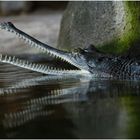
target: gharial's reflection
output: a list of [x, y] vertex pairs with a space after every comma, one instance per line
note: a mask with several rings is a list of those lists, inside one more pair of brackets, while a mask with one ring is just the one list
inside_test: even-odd
[[[108, 81], [104, 79], [100, 80], [95, 79], [93, 80], [87, 79], [84, 77], [75, 77], [64, 76], [66, 77], [58, 76], [43, 76], [39, 77], [22, 80], [8, 87], [0, 89], [1, 100], [6, 101], [5, 104], [10, 105], [11, 109], [11, 110], [7, 109], [4, 114], [3, 119], [3, 126], [6, 128], [19, 126], [33, 119], [38, 116], [45, 115], [49, 115], [55, 112], [55, 109], [51, 108], [47, 109], [46, 105], [52, 105], [64, 103], [69, 102], [79, 102], [83, 101], [90, 100], [90, 93], [94, 94], [94, 92], [96, 93], [105, 94], [101, 96], [118, 96], [119, 96], [118, 93], [122, 93], [123, 95], [129, 95], [128, 91], [132, 91], [129, 93], [136, 95], [134, 94], [139, 94], [139, 84], [136, 82], [127, 81], [125, 84], [120, 84], [119, 88], [115, 86], [116, 82], [114, 81]], [[108, 93], [110, 89], [110, 87], [114, 89], [110, 91], [112, 92], [108, 95]], [[133, 91], [132, 86], [133, 88], [138, 90]], [[122, 92], [118, 92], [119, 89]], [[127, 88], [128, 90], [127, 92], [126, 90]]]
[[[12, 109], [12, 105], [13, 103], [14, 110], [6, 111], [4, 114], [3, 123], [4, 127], [12, 127], [19, 126], [30, 120], [31, 120], [38, 116], [43, 115], [48, 115], [54, 112], [54, 110], [53, 109], [45, 110], [47, 109], [43, 110], [46, 105], [52, 105], [59, 104], [67, 102], [73, 102], [85, 100], [87, 99], [87, 97], [86, 93], [88, 92], [89, 88], [89, 81], [81, 82], [80, 83], [80, 79], [68, 77], [54, 76], [43, 76], [35, 78], [22, 80], [20, 81], [22, 82], [18, 82], [8, 87], [0, 89], [0, 94], [2, 98], [2, 99], [6, 101], [6, 107], [8, 103]], [[63, 86], [62, 88], [61, 82], [65, 82], [64, 88]], [[41, 85], [41, 89], [39, 91], [39, 89], [40, 84]], [[69, 80], [68, 84], [66, 81]], [[16, 104], [16, 108], [15, 110], [15, 106]]]

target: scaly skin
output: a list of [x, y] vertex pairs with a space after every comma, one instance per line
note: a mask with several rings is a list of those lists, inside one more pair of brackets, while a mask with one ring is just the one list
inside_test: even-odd
[[30, 62], [25, 60], [21, 60], [17, 58], [9, 56], [0, 54], [0, 62], [8, 63], [24, 68], [39, 72], [46, 74], [55, 75], [84, 75], [92, 77], [104, 77], [124, 79], [130, 79], [139, 80], [140, 78], [140, 60], [135, 58], [131, 58], [123, 56], [114, 56], [102, 53], [93, 46], [89, 46], [89, 47], [84, 49], [80, 49], [76, 52], [68, 52], [59, 50], [41, 42], [18, 29], [10, 22], [6, 23], [1, 23], [0, 26], [1, 29], [6, 30], [15, 34], [26, 42], [32, 47], [38, 48], [39, 49], [44, 53], [48, 54], [54, 57], [58, 58], [68, 64], [72, 65], [77, 68], [75, 69], [68, 70], [66, 69], [62, 69], [54, 67], [50, 67], [46, 65], [39, 65], [34, 63], [30, 63]]

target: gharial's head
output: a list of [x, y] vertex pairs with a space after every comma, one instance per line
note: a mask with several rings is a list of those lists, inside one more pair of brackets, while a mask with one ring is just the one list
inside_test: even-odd
[[46, 46], [46, 52], [49, 52], [50, 55], [55, 57], [63, 61], [63, 67], [66, 63], [71, 65], [75, 67], [71, 67], [70, 71], [71, 70], [75, 70], [75, 74], [89, 75], [92, 74], [92, 75], [94, 74], [96, 75], [102, 71], [102, 65], [108, 60], [109, 56], [100, 51], [92, 45], [88, 45], [90, 46], [83, 48], [85, 49], [80, 48], [74, 49], [74, 50], [70, 52], [59, 50], [55, 48], [48, 46]]
[[[60, 60], [64, 61], [64, 66], [66, 62], [67, 63], [74, 66], [76, 69], [69, 70], [65, 70], [65, 73], [62, 69], [60, 72], [60, 70], [55, 68], [55, 72], [54, 69], [50, 69], [45, 68], [40, 70], [40, 72], [44, 72], [44, 74], [46, 69], [46, 71], [49, 69], [49, 73], [53, 74], [54, 71], [54, 74], [60, 73], [58, 74], [91, 74], [93, 69], [96, 70], [99, 66], [99, 64], [105, 59], [103, 59], [105, 55], [98, 50], [92, 45], [84, 49], [77, 49], [77, 51], [68, 52], [66, 51], [62, 51], [52, 47], [48, 46], [48, 45], [41, 42], [32, 37], [20, 30], [15, 27], [11, 22], [6, 22], [8, 23], [2, 23], [0, 24], [0, 28], [16, 34], [19, 38], [23, 39], [25, 42], [29, 44], [29, 46], [34, 47], [39, 49], [44, 53], [46, 53], [53, 57], [60, 58]], [[16, 66], [15, 62], [11, 62], [11, 64], [15, 64]], [[29, 69], [27, 65], [25, 67]], [[34, 69], [32, 68], [32, 70], [36, 70]], [[38, 70], [39, 72], [39, 67]], [[23, 65], [22, 67], [24, 67]]]
[[84, 49], [79, 48], [74, 50], [71, 52], [64, 52], [65, 55], [66, 53], [66, 57], [63, 59], [66, 59], [68, 62], [76, 67], [84, 73], [91, 73], [95, 72], [95, 71], [100, 69], [102, 63], [108, 59], [107, 55], [102, 52], [96, 48], [95, 49], [94, 45], [89, 45], [89, 46], [84, 48]]

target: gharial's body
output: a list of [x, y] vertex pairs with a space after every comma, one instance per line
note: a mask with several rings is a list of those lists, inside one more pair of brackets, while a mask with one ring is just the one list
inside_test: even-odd
[[59, 50], [49, 46], [39, 41], [25, 33], [15, 27], [12, 23], [8, 22], [9, 23], [2, 23], [0, 24], [0, 28], [14, 33], [20, 38], [24, 40], [32, 47], [35, 47], [40, 49], [43, 53], [47, 53], [54, 57], [59, 58], [66, 63], [70, 64], [70, 65], [74, 66], [74, 68], [69, 70], [67, 69], [62, 69], [54, 67], [50, 67], [46, 65], [31, 63], [29, 61], [23, 60], [13, 57], [0, 55], [0, 62], [10, 63], [11, 64], [42, 73], [54, 75], [65, 75], [63, 74], [70, 75], [89, 75], [95, 77], [109, 77], [125, 79], [135, 79], [140, 80], [140, 61], [139, 57], [134, 57], [132, 58], [128, 56], [115, 56], [107, 54], [104, 53], [98, 50], [93, 46], [92, 45], [84, 49], [80, 49], [79, 48], [77, 52], [68, 52]]

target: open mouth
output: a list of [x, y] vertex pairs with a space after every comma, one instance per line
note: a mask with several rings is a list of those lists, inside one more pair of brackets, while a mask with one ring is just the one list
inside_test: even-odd
[[4, 55], [0, 54], [0, 62], [8, 63], [24, 68], [39, 72], [46, 74], [58, 75], [65, 74], [80, 74], [87, 73], [89, 72], [82, 70], [80, 67], [80, 63], [79, 65], [73, 61], [72, 61], [68, 52], [62, 51], [49, 46], [48, 45], [43, 43], [32, 37], [20, 30], [15, 27], [11, 22], [6, 22], [8, 23], [2, 23], [0, 24], [0, 28], [9, 32], [14, 33], [17, 37], [21, 39], [31, 47], [37, 48], [38, 49], [43, 53], [52, 57], [55, 58], [55, 67], [45, 64], [39, 64], [27, 61], [28, 60], [24, 60], [11, 56]]

